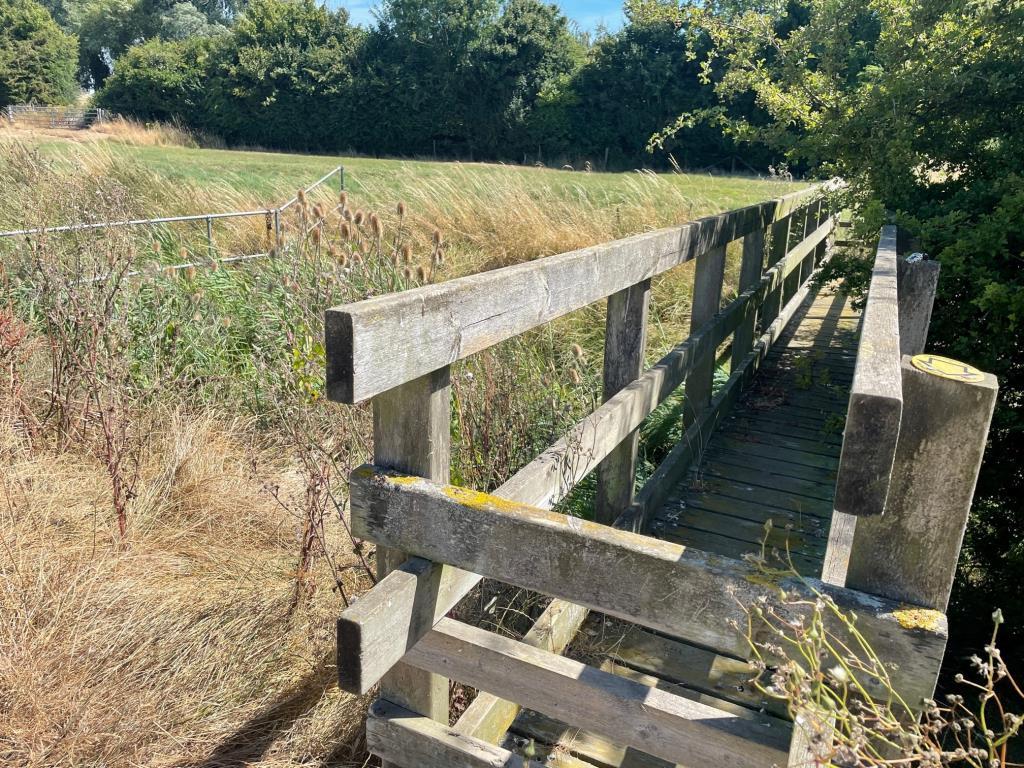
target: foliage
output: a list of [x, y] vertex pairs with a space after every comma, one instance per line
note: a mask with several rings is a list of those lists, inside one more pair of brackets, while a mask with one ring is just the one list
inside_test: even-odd
[[117, 70], [108, 80], [96, 99], [98, 106], [130, 114], [142, 120], [170, 122], [183, 115], [195, 115], [201, 106], [204, 83], [204, 63], [208, 53], [208, 44], [202, 41], [168, 42], [155, 40], [130, 48], [119, 61]]
[[[227, 33], [216, 38], [193, 59], [192, 48], [164, 48], [150, 41], [146, 55], [127, 56], [122, 28], [141, 40], [158, 33], [167, 41], [186, 33], [170, 30], [167, 18], [144, 34], [131, 16], [137, 0], [91, 0], [95, 3], [126, 4], [122, 19], [100, 24], [108, 38], [89, 33], [84, 58], [103, 50], [94, 81], [103, 80], [109, 57], [132, 71], [100, 92], [100, 101], [110, 109], [147, 120], [158, 114], [178, 119], [194, 130], [214, 134], [229, 142], [278, 148], [532, 161], [558, 165], [608, 162], [615, 167], [670, 163], [669, 150], [685, 165], [731, 167], [735, 148], [718, 127], [701, 127], [652, 155], [645, 146], [646, 138], [682, 109], [705, 109], [715, 100], [712, 87], [699, 81], [699, 66], [684, 56], [692, 35], [679, 25], [637, 12], [625, 29], [591, 46], [585, 37], [572, 33], [568, 19], [553, 5], [537, 0], [509, 0], [500, 6], [493, 0], [390, 0], [376, 9], [376, 25], [368, 30], [350, 26], [347, 11], [331, 12], [309, 0], [259, 0], [248, 5]], [[162, 65], [175, 49], [174, 58], [183, 64], [181, 78], [145, 71]], [[762, 153], [748, 156], [749, 166], [765, 167], [770, 158]], [[183, 27], [199, 18], [185, 8], [177, 18]], [[147, 88], [171, 80], [176, 84], [152, 95]], [[195, 88], [177, 88], [187, 81]]]
[[75, 64], [77, 57], [77, 40], [61, 30], [45, 8], [34, 0], [1, 0], [0, 5], [0, 107], [17, 103], [69, 104], [77, 97], [78, 91], [75, 75]]
[[999, 376], [1001, 391], [954, 600], [953, 640], [959, 648], [982, 646], [977, 613], [1000, 603], [1007, 612], [1013, 647], [1020, 647], [1020, 628], [1024, 626], [1024, 600], [1017, 586], [1024, 575], [1024, 556], [1018, 535], [1024, 522], [1019, 501], [1024, 490], [1020, 451], [1024, 419], [1019, 408], [1024, 391], [1024, 362], [1020, 329], [1024, 308], [1024, 280], [1019, 269], [1024, 241], [1021, 219], [1024, 182], [1019, 172], [1024, 158], [1024, 83], [1018, 75], [1024, 66], [1024, 3], [950, 0], [812, 0], [760, 3], [720, 0], [677, 11], [707, 32], [714, 44], [704, 70], [723, 69], [715, 89], [725, 99], [753, 97], [772, 119], [762, 127], [738, 118], [726, 122], [732, 134], [740, 139], [757, 139], [850, 181], [858, 202], [881, 204], [916, 238], [916, 246], [940, 261], [942, 269], [930, 340], [930, 348], [984, 367]]
[[[856, 616], [840, 610], [832, 598], [806, 582], [807, 596], [779, 590], [752, 605], [742, 605], [749, 619], [745, 628], [758, 675], [753, 684], [763, 695], [784, 702], [797, 728], [801, 729], [815, 765], [866, 768], [893, 768], [904, 765], [938, 768], [953, 765], [977, 768], [1008, 768], [1017, 764], [1010, 749], [1024, 722], [1024, 692], [1014, 678], [996, 643], [1003, 616], [997, 609], [982, 654], [970, 657], [971, 674], [956, 674], [957, 692], [947, 694], [943, 700], [907, 701], [901, 693], [898, 678], [858, 629]], [[769, 584], [781, 577], [800, 578], [784, 558], [777, 569], [764, 553], [754, 560]]]

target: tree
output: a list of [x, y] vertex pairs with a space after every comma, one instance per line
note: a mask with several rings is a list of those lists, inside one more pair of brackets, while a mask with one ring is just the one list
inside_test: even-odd
[[362, 117], [357, 144], [373, 143], [377, 151], [399, 154], [430, 153], [436, 148], [445, 153], [467, 151], [470, 146], [469, 131], [459, 100], [465, 92], [475, 50], [481, 45], [496, 17], [498, 5], [496, 0], [384, 0], [376, 11], [377, 23], [368, 40], [362, 60], [358, 100]]
[[510, 0], [471, 56], [460, 99], [466, 125], [471, 127], [469, 137], [470, 145], [483, 155], [513, 157], [533, 143], [528, 127], [544, 93], [548, 93], [575, 74], [583, 62], [585, 50], [570, 32], [567, 18], [554, 6], [535, 0]]
[[352, 108], [350, 91], [354, 56], [360, 45], [363, 32], [350, 25], [347, 10], [330, 11], [311, 0], [254, 0], [237, 21], [229, 34], [214, 41], [205, 87], [210, 107], [200, 126], [233, 141], [296, 149], [337, 148], [347, 142]]
[[200, 121], [200, 109], [204, 96], [205, 75], [210, 46], [203, 40], [166, 42], [161, 40], [154, 40], [132, 47], [119, 59], [117, 69], [108, 79], [96, 98], [98, 106], [143, 120], [178, 121], [194, 124]]
[[706, 31], [715, 43], [707, 66], [718, 64], [725, 71], [716, 88], [723, 99], [752, 96], [772, 118], [764, 127], [733, 119], [727, 124], [735, 137], [763, 139], [828, 173], [839, 173], [851, 182], [856, 200], [882, 205], [917, 238], [919, 247], [938, 259], [943, 267], [930, 341], [931, 348], [988, 369], [1000, 377], [1000, 399], [981, 476], [953, 604], [953, 643], [978, 648], [986, 639], [975, 631], [995, 606], [1003, 607], [1018, 649], [1024, 636], [1024, 598], [1017, 586], [1024, 577], [1022, 449], [1024, 386], [1024, 277], [1019, 267], [1024, 259], [1024, 109], [1024, 5], [983, 0], [806, 0], [787, 3], [708, 2], [675, 11]]
[[47, 104], [67, 104], [73, 102], [79, 93], [75, 77], [77, 54], [77, 39], [61, 30], [45, 8], [33, 0], [0, 0], [0, 106], [15, 103], [37, 102]]

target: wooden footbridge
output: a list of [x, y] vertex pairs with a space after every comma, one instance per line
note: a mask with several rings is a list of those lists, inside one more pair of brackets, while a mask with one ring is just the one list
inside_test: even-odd
[[[856, 611], [858, 629], [888, 665], [897, 691], [912, 703], [932, 695], [946, 643], [946, 607], [997, 389], [992, 376], [923, 353], [938, 271], [934, 262], [908, 263], [898, 255], [895, 228], [883, 228], [864, 311], [837, 293], [816, 289], [810, 277], [835, 246], [837, 219], [813, 190], [636, 237], [333, 309], [327, 313], [328, 391], [335, 401], [374, 403], [374, 465], [356, 469], [350, 482], [354, 534], [377, 543], [380, 581], [339, 619], [338, 663], [341, 688], [362, 694], [381, 684], [367, 721], [368, 747], [389, 766], [428, 768], [519, 766], [771, 766], [820, 764], [781, 703], [764, 701], [751, 685], [745, 608], [782, 587], [792, 594], [828, 594], [840, 608]], [[503, 341], [607, 298], [604, 403], [491, 495], [449, 485], [450, 365]], [[695, 259], [691, 335], [647, 371], [642, 364], [651, 278]], [[504, 637], [448, 617], [484, 577], [553, 597], [521, 640]], [[680, 386], [685, 387], [684, 435], [643, 488], [635, 490], [638, 429]], [[802, 577], [772, 583], [746, 554], [760, 554], [766, 529], [770, 546], [788, 550]], [[592, 522], [550, 511], [595, 469], [599, 486]], [[726, 245], [743, 240], [737, 298], [722, 302]], [[454, 723], [449, 714], [449, 679], [480, 691]], [[715, 364], [725, 358], [731, 375], [715, 389]], [[868, 680], [868, 695], [886, 696], [878, 680]], [[586, 658], [573, 651], [576, 637], [586, 640]]]

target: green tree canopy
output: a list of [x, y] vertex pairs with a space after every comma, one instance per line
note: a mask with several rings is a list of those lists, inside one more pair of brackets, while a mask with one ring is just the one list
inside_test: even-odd
[[1024, 280], [1020, 267], [1024, 257], [1024, 116], [1024, 3], [982, 0], [804, 0], [800, 2], [710, 2], [674, 11], [707, 32], [715, 42], [706, 66], [724, 69], [716, 88], [724, 100], [752, 97], [773, 119], [763, 127], [737, 118], [727, 122], [736, 137], [762, 139], [828, 173], [838, 173], [851, 182], [855, 199], [885, 207], [942, 266], [930, 347], [994, 372], [1000, 379], [1001, 393], [962, 563], [960, 589], [953, 599], [961, 621], [951, 623], [963, 643], [983, 643], [983, 636], [971, 637], [973, 626], [984, 632], [987, 616], [997, 604], [1007, 611], [1007, 626], [1024, 638], [1024, 600], [1017, 586], [1024, 575], [1024, 509], [1018, 501], [1024, 496], [1024, 412]]
[[62, 31], [45, 8], [34, 0], [0, 0], [0, 106], [15, 103], [69, 104], [78, 96], [78, 89], [75, 72], [78, 55], [76, 38]]

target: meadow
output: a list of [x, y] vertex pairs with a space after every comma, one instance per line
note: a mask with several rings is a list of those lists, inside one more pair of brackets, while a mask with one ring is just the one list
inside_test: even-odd
[[[340, 163], [346, 167], [347, 191], [312, 195], [289, 214], [283, 242], [275, 248], [259, 224], [218, 230], [218, 254], [274, 250], [274, 256], [229, 267], [209, 265], [171, 273], [166, 265], [210, 255], [179, 230], [82, 232], [1, 242], [0, 368], [0, 761], [11, 766], [362, 766], [365, 761], [360, 732], [365, 702], [343, 694], [333, 685], [334, 618], [373, 581], [373, 547], [347, 534], [345, 477], [371, 454], [370, 409], [329, 404], [323, 398], [322, 316], [326, 307], [576, 248], [781, 195], [795, 187], [788, 181], [653, 173], [606, 174], [489, 165], [307, 156], [177, 146], [178, 137], [137, 130], [86, 142], [38, 135], [0, 134], [0, 228], [274, 206]], [[475, 357], [453, 373], [453, 480], [485, 491], [493, 488], [557, 437], [600, 398], [604, 310], [596, 305]], [[655, 358], [687, 335], [692, 265], [684, 265], [655, 284], [647, 357]], [[490, 595], [476, 594], [462, 608], [495, 628], [516, 632], [507, 597], [483, 614]], [[672, 439], [676, 403], [669, 403], [644, 431], [647, 463]], [[738, 254], [731, 254], [725, 301], [733, 296]], [[586, 515], [586, 485], [569, 506]]]

